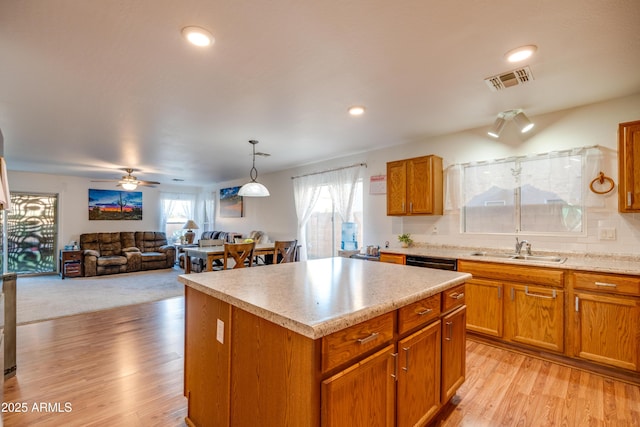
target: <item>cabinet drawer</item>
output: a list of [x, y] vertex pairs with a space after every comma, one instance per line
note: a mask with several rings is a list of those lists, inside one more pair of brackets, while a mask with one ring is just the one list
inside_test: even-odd
[[390, 341], [393, 337], [394, 331], [394, 323], [395, 311], [385, 314], [334, 333], [322, 338], [322, 367], [323, 373], [343, 364], [370, 350]]
[[410, 330], [428, 323], [438, 318], [440, 314], [441, 300], [441, 294], [437, 294], [403, 307], [398, 310], [398, 329], [400, 334], [403, 334]]
[[81, 259], [81, 253], [79, 252], [68, 252], [64, 254], [63, 257], [65, 261], [80, 261]]
[[461, 285], [443, 292], [442, 293], [442, 312], [445, 313], [457, 307], [459, 307], [465, 304], [465, 284]]
[[604, 274], [574, 272], [574, 289], [595, 290], [605, 292], [625, 294], [636, 295], [640, 295], [640, 277]]
[[380, 262], [383, 262], [399, 264], [405, 265], [405, 256], [403, 255], [395, 254], [381, 253], [380, 256]]
[[486, 278], [522, 282], [529, 284], [537, 284], [560, 287], [564, 287], [564, 271], [562, 270], [549, 268], [533, 267], [522, 265], [513, 265], [501, 263], [479, 262], [460, 260], [458, 262], [458, 271], [470, 273], [476, 278]]

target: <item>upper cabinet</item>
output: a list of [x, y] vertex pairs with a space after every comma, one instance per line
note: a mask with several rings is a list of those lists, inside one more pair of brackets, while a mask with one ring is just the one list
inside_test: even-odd
[[640, 212], [640, 120], [635, 122], [619, 123], [619, 145], [618, 149], [619, 163], [619, 212]]
[[401, 216], [406, 215], [443, 215], [443, 179], [442, 158], [432, 155], [409, 159], [396, 161], [387, 163], [387, 215]]

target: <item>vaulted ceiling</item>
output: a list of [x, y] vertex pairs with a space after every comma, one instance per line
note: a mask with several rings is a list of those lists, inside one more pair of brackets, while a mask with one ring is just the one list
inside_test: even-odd
[[[256, 159], [261, 174], [368, 150], [422, 140], [435, 135], [491, 125], [499, 111], [522, 108], [532, 116], [640, 92], [640, 3], [636, 0], [599, 1], [595, 0], [451, 0], [447, 1], [329, 0], [231, 0], [95, 0], [7, 0], [0, 2], [0, 128], [5, 136], [4, 151], [10, 170], [29, 171], [80, 176], [97, 179], [120, 178], [122, 167], [136, 168], [141, 179], [171, 183], [174, 177], [194, 186], [247, 177], [251, 164], [250, 138], [261, 141], [255, 149], [272, 155]], [[493, 93], [484, 79], [526, 65], [534, 77], [530, 82]], [[191, 24], [209, 29], [216, 40], [208, 49], [187, 44], [180, 31]], [[523, 64], [508, 64], [503, 57], [506, 51], [528, 43], [538, 45], [537, 53]], [[352, 118], [347, 112], [349, 105], [366, 105], [366, 115]]]

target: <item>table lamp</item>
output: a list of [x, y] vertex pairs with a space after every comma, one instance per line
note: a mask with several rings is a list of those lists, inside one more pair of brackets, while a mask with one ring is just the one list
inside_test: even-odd
[[183, 227], [183, 229], [187, 229], [188, 230], [185, 234], [185, 239], [187, 244], [192, 244], [194, 240], [195, 234], [192, 230], [193, 229], [197, 229], [199, 228], [197, 224], [192, 220], [188, 220]]

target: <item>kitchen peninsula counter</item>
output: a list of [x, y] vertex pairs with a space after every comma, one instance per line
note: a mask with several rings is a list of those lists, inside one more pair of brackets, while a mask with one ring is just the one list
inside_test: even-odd
[[[368, 425], [375, 420], [387, 419], [387, 425], [395, 425], [396, 417], [414, 416], [407, 419], [429, 419], [452, 398], [464, 378], [464, 284], [471, 274], [396, 265], [339, 257], [301, 262], [183, 275], [178, 278], [185, 286], [185, 395], [188, 399], [187, 425], [192, 426], [268, 425], [279, 426], [329, 426], [349, 422], [353, 425]], [[413, 355], [423, 355], [420, 379], [405, 378], [398, 353], [416, 344]], [[418, 407], [411, 398], [411, 408], [396, 397], [396, 391], [432, 399]]]

